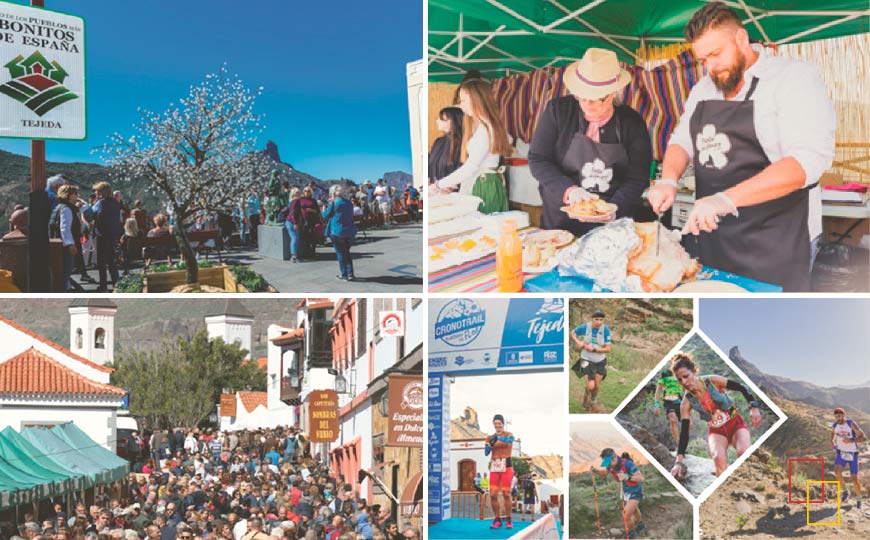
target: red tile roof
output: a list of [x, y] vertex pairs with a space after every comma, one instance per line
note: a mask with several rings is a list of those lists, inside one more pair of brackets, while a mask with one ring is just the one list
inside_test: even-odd
[[312, 309], [329, 308], [333, 307], [333, 302], [326, 298], [303, 298], [295, 307], [298, 309], [303, 307], [307, 307], [308, 309]]
[[106, 373], [112, 373], [114, 369], [95, 363], [84, 357], [78, 355], [66, 348], [54, 342], [49, 340], [42, 336], [4, 317], [0, 316], [0, 322], [5, 323], [33, 338], [56, 349], [64, 354], [81, 362], [90, 367]]
[[17, 394], [60, 394], [113, 395], [121, 396], [125, 393], [122, 389], [106, 384], [99, 383], [79, 374], [43, 353], [32, 347], [0, 364], [0, 393]]
[[[259, 369], [267, 369], [268, 367], [268, 358], [266, 357], [263, 357], [259, 358], [253, 360], [255, 361]], [[243, 360], [242, 363], [243, 365], [248, 363], [250, 361], [248, 360]]]
[[304, 328], [297, 328], [285, 333], [275, 337], [270, 340], [272, 342], [278, 344], [282, 342], [286, 342], [302, 338], [304, 335]]
[[252, 412], [257, 406], [262, 405], [267, 408], [267, 392], [239, 391], [238, 395], [244, 407], [248, 413]]

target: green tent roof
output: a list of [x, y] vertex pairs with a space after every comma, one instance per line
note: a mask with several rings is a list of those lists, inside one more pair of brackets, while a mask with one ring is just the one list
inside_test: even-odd
[[121, 458], [97, 443], [73, 423], [67, 423], [54, 426], [51, 430], [52, 432], [71, 446], [78, 449], [94, 461], [100, 464], [108, 470], [112, 481], [123, 479], [127, 474], [129, 470], [129, 462]]
[[85, 482], [87, 477], [82, 474], [72, 473], [48, 456], [43, 454], [13, 429], [8, 427], [0, 432], [0, 456], [12, 463], [26, 463], [42, 477], [53, 478], [53, 481], [59, 483], [61, 492], [76, 491], [89, 486]]
[[[683, 29], [695, 11], [707, 3], [702, 0], [670, 0], [666, 2], [644, 0], [429, 0], [428, 20], [429, 60], [429, 81], [458, 82], [466, 70], [479, 69], [487, 79], [501, 77], [511, 72], [526, 72], [550, 65], [562, 65], [581, 57], [588, 47], [603, 47], [616, 51], [622, 61], [634, 64], [634, 53], [642, 44], [655, 45], [683, 42]], [[784, 44], [870, 32], [870, 13], [866, 0], [838, 0], [823, 2], [812, 0], [745, 0], [746, 10], [737, 2], [727, 2], [742, 18], [751, 38], [763, 43]]]
[[75, 448], [50, 430], [44, 427], [38, 426], [22, 429], [21, 435], [35, 446], [44, 454], [50, 455], [57, 461], [61, 463], [71, 471], [86, 474], [94, 483], [107, 483], [112, 481], [112, 474], [110, 470], [84, 453], [81, 449]]

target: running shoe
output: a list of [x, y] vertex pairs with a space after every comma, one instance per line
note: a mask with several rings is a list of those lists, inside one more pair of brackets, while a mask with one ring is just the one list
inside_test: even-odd
[[511, 520], [508, 520], [507, 519], [505, 528], [508, 529], [513, 529], [513, 525]]
[[635, 531], [640, 532], [647, 530], [644, 522], [641, 522], [637, 524], [635, 528]]
[[490, 527], [492, 529], [497, 529], [501, 528], [502, 524], [502, 522], [500, 519], [496, 518], [493, 522]]
[[862, 508], [862, 498], [858, 497], [856, 505], [857, 509], [861, 510]]
[[846, 490], [843, 490], [841, 496], [841, 502], [844, 503], [847, 501], [849, 494], [850, 493]]
[[627, 538], [629, 539], [633, 539], [637, 537], [637, 533], [636, 530], [632, 530], [627, 534]]

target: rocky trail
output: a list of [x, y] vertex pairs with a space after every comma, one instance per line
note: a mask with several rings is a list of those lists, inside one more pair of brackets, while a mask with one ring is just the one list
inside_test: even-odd
[[[810, 522], [816, 525], [807, 524], [806, 503], [788, 503], [788, 481], [786, 473], [769, 466], [767, 453], [760, 449], [701, 506], [701, 537], [710, 540], [738, 538], [744, 539], [803, 538], [858, 540], [870, 537], [870, 508], [865, 504], [863, 509], [858, 510], [852, 499], [841, 505], [839, 525], [826, 525], [817, 523], [837, 523], [836, 486], [826, 486], [825, 504], [815, 503], [810, 505]], [[811, 500], [820, 499], [820, 486], [811, 491]], [[803, 500], [806, 496], [793, 490], [793, 498]]]

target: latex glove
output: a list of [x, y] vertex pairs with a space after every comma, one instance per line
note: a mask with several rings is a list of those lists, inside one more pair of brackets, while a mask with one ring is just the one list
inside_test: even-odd
[[750, 414], [750, 422], [753, 428], [759, 428], [761, 424], [761, 415], [758, 408], [752, 408]]
[[737, 216], [738, 212], [736, 206], [724, 192], [720, 192], [713, 195], [702, 198], [696, 201], [687, 219], [687, 222], [682, 231], [683, 234], [690, 233], [694, 235], [698, 235], [702, 232], [711, 232], [718, 228], [719, 218], [730, 214]]
[[653, 211], [657, 214], [661, 214], [668, 210], [673, 204], [675, 200], [677, 191], [677, 181], [673, 179], [663, 179], [655, 182], [648, 192], [648, 200]]
[[685, 474], [684, 469], [684, 468], [681, 462], [676, 462], [670, 472], [675, 478], [680, 478]]
[[620, 472], [616, 475], [620, 482], [621, 481], [625, 481], [628, 477], [624, 472]]
[[574, 185], [566, 190], [563, 199], [569, 206], [586, 200], [599, 199], [598, 195], [590, 193], [585, 189]]

